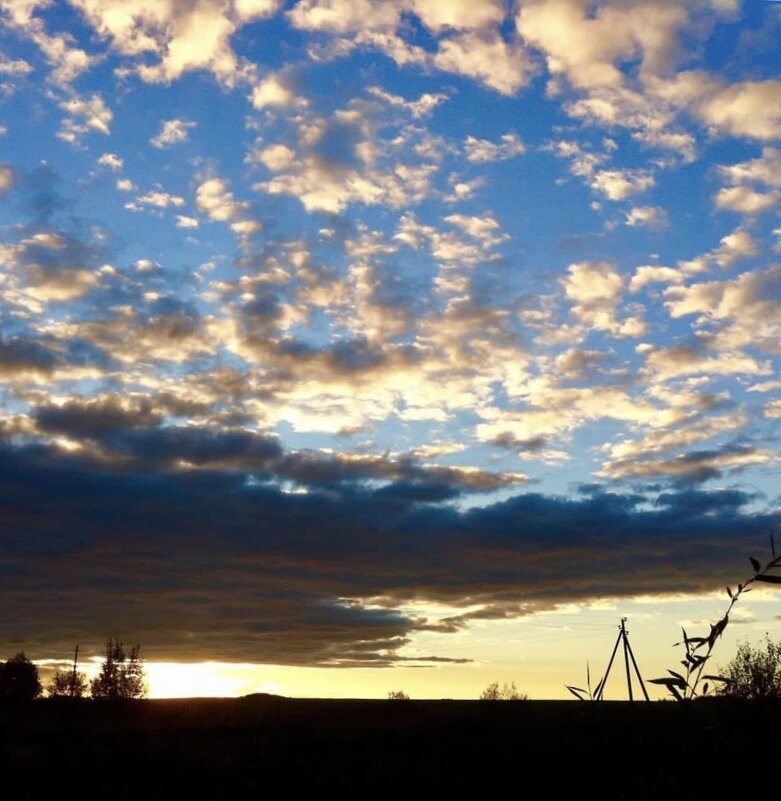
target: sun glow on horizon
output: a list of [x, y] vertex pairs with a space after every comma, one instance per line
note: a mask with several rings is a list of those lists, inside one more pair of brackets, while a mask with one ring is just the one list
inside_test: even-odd
[[263, 678], [271, 668], [265, 665], [210, 662], [192, 663], [168, 662], [146, 662], [145, 666], [148, 686], [148, 697], [153, 698], [232, 697], [237, 697], [254, 693], [285, 694], [286, 689], [284, 685]]

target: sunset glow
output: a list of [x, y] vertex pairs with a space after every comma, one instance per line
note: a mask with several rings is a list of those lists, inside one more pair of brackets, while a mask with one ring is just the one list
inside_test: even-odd
[[[514, 681], [533, 697], [566, 697], [564, 686], [607, 657], [622, 615], [649, 675], [675, 664], [681, 625], [705, 628], [725, 610], [725, 590], [751, 574], [748, 556], [767, 557], [769, 532], [781, 530], [781, 55], [781, 4], [762, 0], [191, 0], [0, 0], [0, 556], [0, 655], [24, 649], [41, 664], [68, 660], [78, 642], [86, 666], [94, 666], [108, 636], [141, 643], [153, 698], [244, 694], [379, 697], [401, 687], [416, 697], [473, 698], [491, 681]], [[780, 633], [778, 596], [768, 590], [741, 601], [722, 647], [725, 660], [740, 640]]]

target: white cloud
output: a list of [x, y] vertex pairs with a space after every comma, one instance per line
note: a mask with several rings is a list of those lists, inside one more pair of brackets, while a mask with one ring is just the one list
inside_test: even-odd
[[12, 187], [14, 180], [14, 174], [12, 169], [7, 165], [0, 163], [0, 195], [4, 194]]
[[270, 75], [254, 87], [251, 94], [250, 99], [254, 107], [257, 109], [268, 107], [288, 107], [293, 106], [296, 102], [296, 95], [282, 80], [278, 75]]
[[440, 41], [438, 50], [433, 59], [434, 65], [439, 69], [473, 78], [499, 93], [510, 96], [529, 83], [537, 71], [534, 63], [525, 49], [519, 45], [506, 42], [499, 34], [489, 35], [471, 32]]
[[654, 176], [646, 170], [638, 169], [615, 169], [613, 170], [602, 170], [597, 172], [591, 181], [591, 186], [593, 190], [600, 193], [610, 200], [617, 201], [623, 200], [632, 195], [646, 190], [654, 186], [655, 182]]
[[196, 228], [200, 225], [197, 219], [193, 217], [182, 215], [176, 215], [176, 226], [179, 228], [185, 228], [189, 229]]
[[573, 303], [572, 314], [584, 324], [594, 329], [608, 331], [618, 337], [633, 337], [641, 335], [645, 332], [645, 323], [637, 316], [631, 316], [620, 322], [616, 316], [617, 308], [624, 289], [624, 279], [616, 270], [614, 265], [608, 262], [581, 262], [569, 265], [567, 276], [561, 280], [566, 296]]
[[199, 209], [207, 214], [212, 220], [225, 222], [232, 220], [240, 214], [246, 205], [237, 203], [233, 195], [228, 189], [228, 182], [219, 178], [210, 178], [201, 183], [197, 190], [196, 203]]
[[31, 65], [22, 59], [10, 59], [0, 52], [0, 75], [20, 76], [29, 74], [33, 69]]
[[159, 190], [153, 190], [136, 198], [137, 202], [146, 205], [154, 206], [160, 208], [177, 207], [181, 207], [185, 205], [185, 200], [181, 196], [175, 195]]
[[719, 90], [700, 102], [695, 107], [695, 115], [708, 125], [714, 132], [764, 140], [775, 140], [781, 137], [781, 80], [740, 82]]
[[257, 154], [257, 159], [261, 161], [270, 170], [277, 172], [284, 170], [292, 166], [295, 160], [295, 151], [283, 144], [275, 144], [264, 149]]
[[718, 208], [735, 211], [746, 214], [756, 214], [768, 211], [778, 204], [781, 194], [777, 191], [766, 193], [761, 193], [744, 186], [723, 187], [713, 199]]
[[731, 280], [696, 283], [690, 286], [670, 287], [665, 292], [667, 306], [673, 319], [692, 314], [703, 314], [717, 320], [729, 320], [742, 321], [749, 325], [759, 326], [762, 322], [781, 323], [781, 305], [777, 299], [781, 290], [781, 266], [777, 265], [766, 269], [744, 273]]
[[686, 275], [679, 270], [664, 266], [644, 265], [637, 267], [634, 275], [630, 281], [629, 288], [632, 293], [636, 293], [651, 284], [658, 283], [680, 283]]
[[503, 20], [505, 15], [504, 3], [500, 0], [412, 0], [412, 8], [427, 28], [437, 34], [446, 28], [465, 29], [480, 29], [498, 26]]
[[660, 207], [635, 207], [626, 213], [626, 225], [633, 227], [645, 227], [657, 230], [667, 227], [669, 223], [667, 211]]
[[765, 147], [760, 158], [739, 163], [720, 167], [721, 174], [729, 181], [734, 184], [755, 182], [762, 183], [772, 187], [781, 187], [781, 150], [773, 147]]
[[151, 54], [159, 60], [151, 64], [145, 59], [134, 68], [143, 80], [154, 83], [169, 83], [191, 70], [210, 69], [225, 85], [234, 85], [238, 80], [250, 77], [253, 71], [250, 65], [237, 57], [230, 44], [231, 37], [243, 24], [270, 16], [280, 7], [280, 0], [226, 0], [218, 3], [211, 0], [195, 0], [186, 3], [155, 0], [72, 0], [99, 35], [110, 40], [112, 47], [126, 56], [135, 57]]
[[258, 221], [249, 217], [249, 203], [237, 201], [228, 187], [229, 183], [224, 179], [216, 177], [205, 179], [199, 186], [196, 193], [196, 204], [198, 208], [214, 221], [230, 223], [231, 230], [244, 240], [248, 237], [262, 230], [262, 224]]
[[427, 116], [439, 105], [449, 99], [448, 95], [443, 93], [424, 93], [416, 100], [407, 100], [403, 97], [388, 92], [378, 86], [369, 86], [366, 91], [375, 97], [392, 106], [402, 108], [409, 112], [413, 118], [418, 119]]
[[526, 148], [517, 133], [511, 132], [501, 136], [499, 142], [493, 142], [471, 136], [467, 136], [464, 142], [464, 148], [468, 162], [481, 163], [505, 160], [526, 153]]
[[181, 119], [172, 119], [164, 122], [159, 133], [149, 141], [156, 148], [161, 149], [187, 140], [189, 134], [189, 130], [197, 126], [195, 122]]
[[103, 153], [98, 160], [98, 164], [106, 167], [113, 171], [118, 171], [122, 169], [124, 165], [123, 160], [115, 154], [111, 153]]
[[664, 2], [647, 2], [605, 3], [595, 7], [580, 0], [533, 0], [520, 4], [516, 21], [518, 30], [525, 40], [545, 53], [549, 71], [554, 75], [565, 75], [573, 86], [581, 88], [620, 85], [624, 79], [618, 64], [641, 56], [643, 71], [654, 73], [667, 68], [676, 55], [678, 30], [687, 22], [688, 10], [684, 4]]
[[[0, 8], [4, 13], [4, 23], [13, 29], [18, 35], [28, 38], [38, 46], [47, 62], [53, 68], [48, 79], [61, 89], [68, 91], [70, 85], [75, 79], [98, 61], [98, 57], [92, 56], [76, 45], [76, 40], [70, 33], [50, 34], [46, 31], [44, 20], [34, 15], [35, 11], [49, 5], [48, 0], [3, 0]], [[23, 63], [3, 60], [4, 64], [8, 65], [8, 73], [18, 75], [30, 72]]]
[[295, 27], [310, 30], [326, 31], [332, 33], [345, 34], [363, 29], [392, 31], [399, 25], [404, 4], [395, 0], [389, 0], [379, 3], [372, 0], [300, 0], [287, 14]]
[[64, 119], [58, 132], [57, 137], [71, 144], [78, 144], [83, 135], [91, 131], [95, 131], [109, 136], [113, 113], [98, 94], [94, 94], [87, 98], [84, 98], [74, 95], [58, 104], [70, 115]]

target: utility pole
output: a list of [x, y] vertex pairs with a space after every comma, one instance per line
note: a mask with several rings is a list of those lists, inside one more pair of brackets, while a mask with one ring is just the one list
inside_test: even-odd
[[70, 693], [71, 698], [75, 697], [76, 688], [77, 680], [77, 668], [78, 660], [79, 646], [78, 643], [75, 649], [73, 667], [71, 680]]
[[596, 696], [594, 700], [603, 700], [604, 689], [608, 679], [619, 645], [623, 644], [626, 678], [628, 694], [630, 702], [634, 701], [634, 696], [632, 682], [631, 669], [633, 668], [643, 694], [646, 701], [651, 701], [649, 697], [630, 644], [626, 624], [627, 618], [623, 617], [620, 622], [618, 636], [615, 643], [604, 677], [601, 682]]

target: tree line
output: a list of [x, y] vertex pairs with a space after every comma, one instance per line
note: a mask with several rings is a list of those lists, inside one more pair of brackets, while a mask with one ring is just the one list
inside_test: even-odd
[[[52, 698], [85, 698], [89, 692], [91, 698], [99, 700], [122, 700], [142, 698], [147, 694], [146, 672], [140, 656], [140, 645], [134, 645], [127, 652], [122, 642], [117, 637], [107, 640], [100, 672], [89, 682], [86, 674], [77, 669], [76, 661], [70, 669], [57, 668], [46, 686], [47, 695]], [[34, 700], [42, 695], [44, 690], [37, 667], [22, 651], [0, 665], [0, 699], [12, 701]]]

